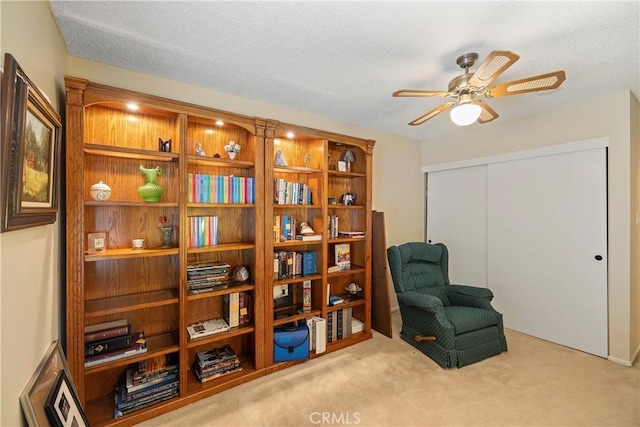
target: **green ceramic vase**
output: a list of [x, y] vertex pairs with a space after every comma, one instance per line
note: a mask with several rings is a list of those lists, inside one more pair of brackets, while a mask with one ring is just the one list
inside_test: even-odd
[[160, 198], [163, 193], [163, 188], [156, 183], [157, 176], [162, 174], [161, 167], [150, 168], [146, 168], [141, 165], [139, 168], [141, 174], [144, 176], [146, 183], [138, 188], [138, 192], [145, 202], [158, 202]]

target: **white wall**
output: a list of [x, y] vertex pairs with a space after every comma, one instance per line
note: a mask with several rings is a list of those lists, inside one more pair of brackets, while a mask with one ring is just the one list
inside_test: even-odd
[[[422, 142], [422, 162], [424, 166], [474, 158], [544, 146], [608, 136], [610, 140], [608, 163], [609, 271], [608, 277], [609, 335], [609, 359], [628, 365], [638, 353], [640, 342], [640, 327], [637, 313], [640, 308], [640, 276], [637, 265], [640, 254], [637, 236], [640, 230], [635, 222], [636, 212], [639, 208], [638, 149], [638, 100], [629, 92], [618, 92], [570, 106], [555, 109], [527, 117], [508, 121], [497, 121], [483, 125], [475, 124], [469, 127], [457, 129], [455, 133], [433, 141]], [[559, 93], [552, 96], [563, 96]]]
[[[54, 224], [0, 234], [0, 322], [1, 354], [0, 363], [1, 387], [0, 426], [17, 426], [23, 422], [18, 398], [51, 342], [59, 337], [61, 312], [60, 307], [60, 220]], [[13, 2], [1, 1], [0, 5], [1, 13], [1, 42], [2, 62], [6, 52], [11, 53], [34, 83], [46, 94], [57, 111], [61, 111], [63, 79], [67, 58], [66, 49], [49, 9], [48, 2]]]

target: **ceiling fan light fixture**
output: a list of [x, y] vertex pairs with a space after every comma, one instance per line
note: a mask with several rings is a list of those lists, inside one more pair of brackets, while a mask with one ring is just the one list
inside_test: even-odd
[[481, 107], [473, 102], [471, 96], [467, 94], [460, 95], [460, 103], [450, 111], [450, 116], [453, 123], [459, 126], [467, 126], [478, 120], [481, 114]]

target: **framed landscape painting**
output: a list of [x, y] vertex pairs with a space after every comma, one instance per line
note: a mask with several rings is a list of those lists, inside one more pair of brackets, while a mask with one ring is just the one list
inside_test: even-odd
[[0, 229], [2, 232], [53, 223], [56, 221], [58, 207], [59, 179], [59, 156], [61, 133], [61, 122], [59, 114], [55, 111], [44, 94], [37, 88], [24, 72], [11, 54], [6, 52], [2, 80], [2, 131], [0, 161], [0, 169], [3, 185], [1, 186], [2, 220]]

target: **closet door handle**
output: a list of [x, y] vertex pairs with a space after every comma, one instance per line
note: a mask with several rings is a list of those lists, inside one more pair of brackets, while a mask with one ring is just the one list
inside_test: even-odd
[[600, 255], [596, 255], [595, 258], [597, 261], [600, 261], [604, 258]]

